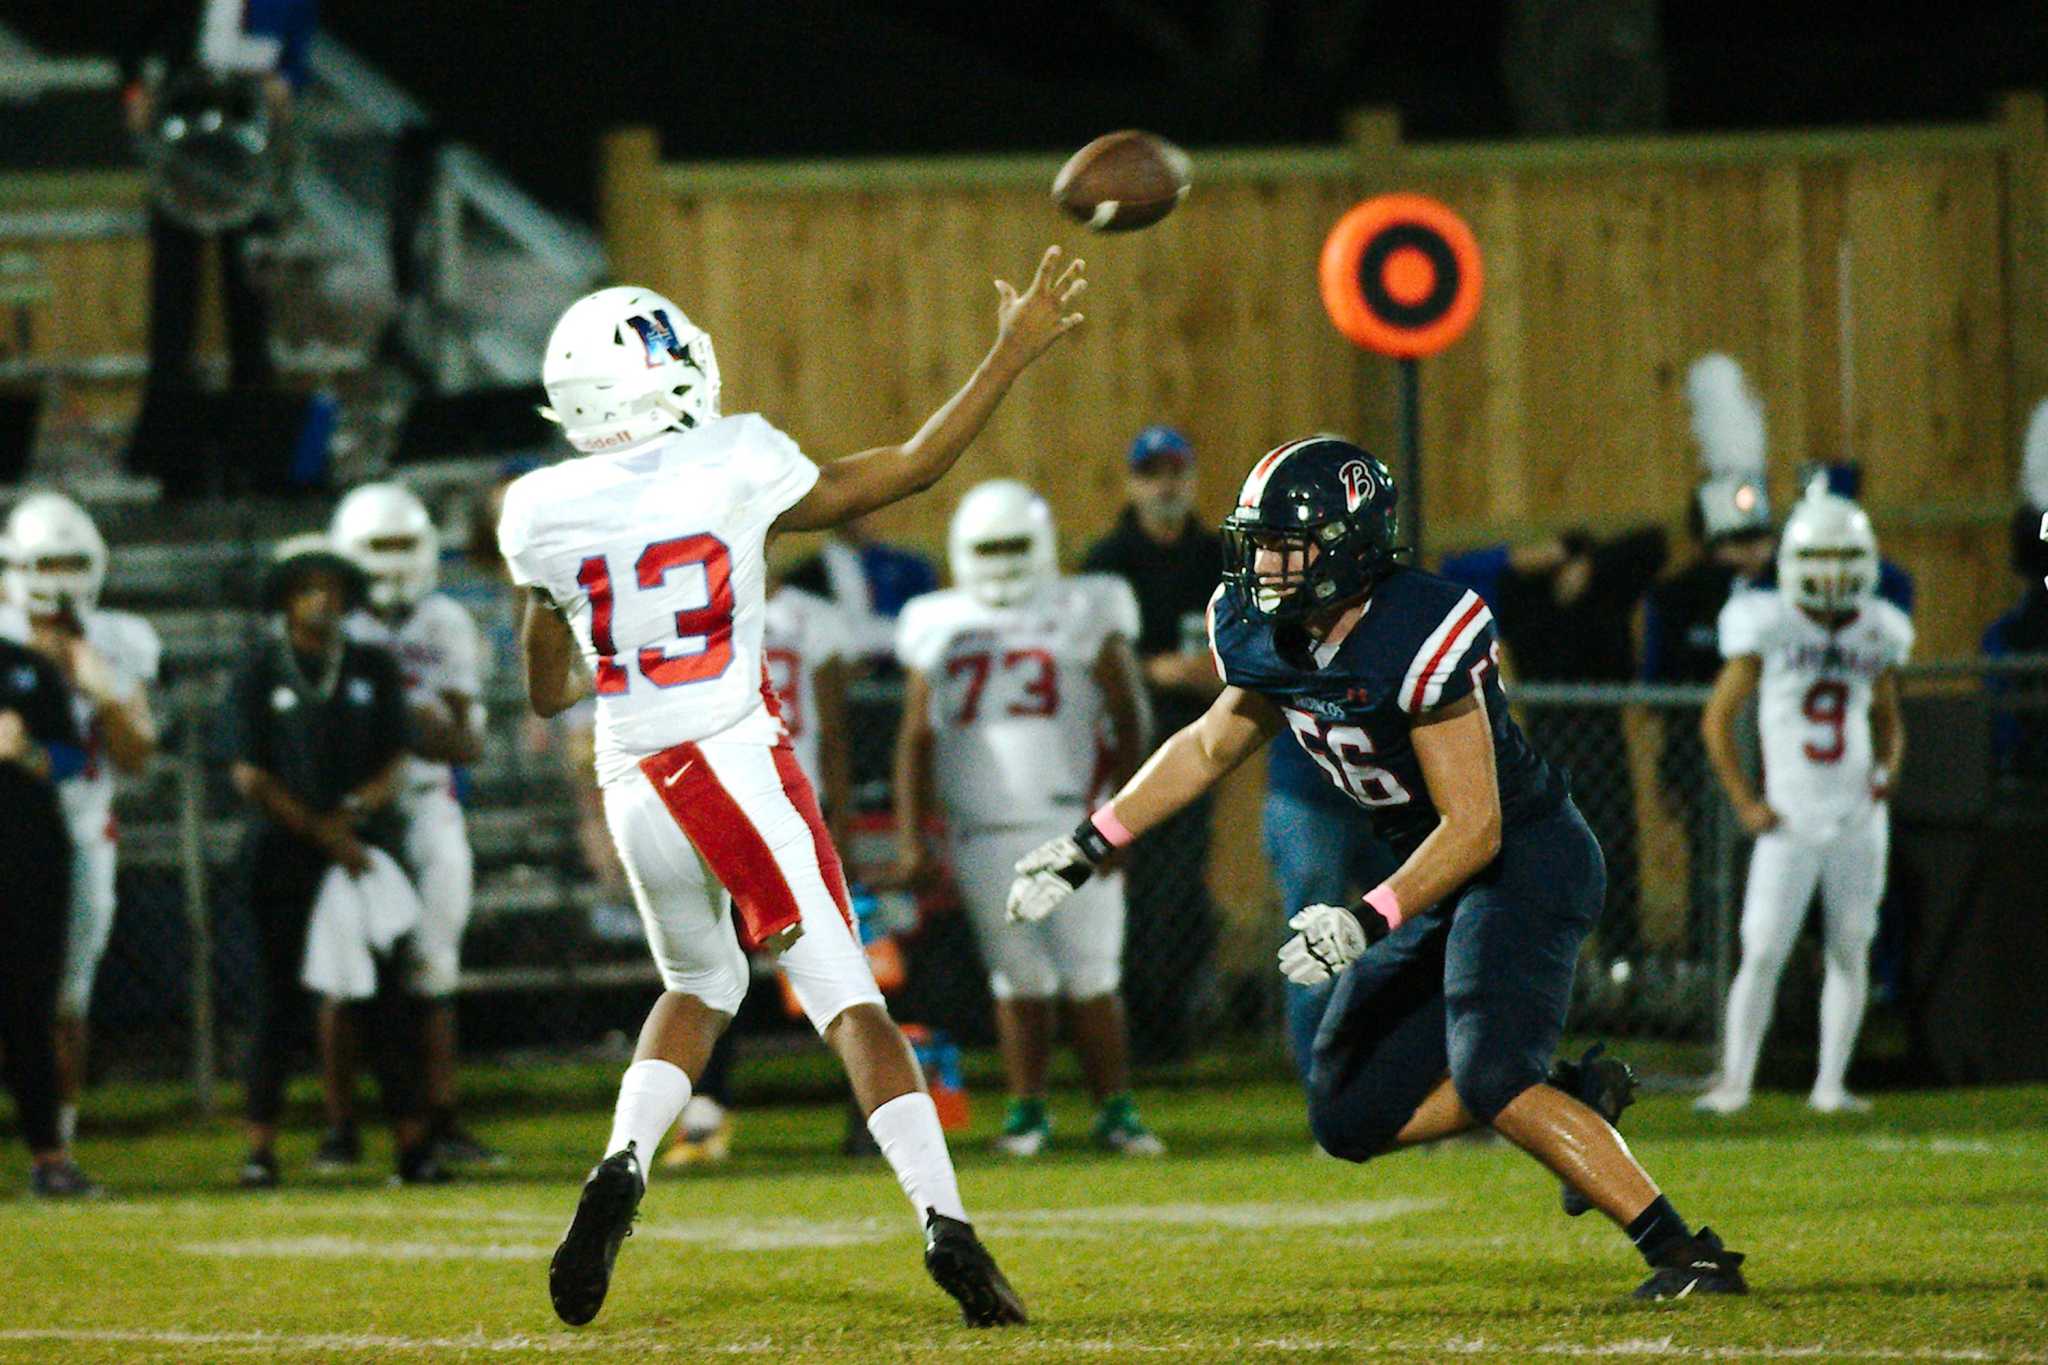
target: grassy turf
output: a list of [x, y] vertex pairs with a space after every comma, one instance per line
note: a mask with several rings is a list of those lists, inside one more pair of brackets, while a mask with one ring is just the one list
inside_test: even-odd
[[1651, 1096], [1628, 1116], [1635, 1148], [1690, 1219], [1709, 1222], [1751, 1257], [1752, 1297], [1648, 1309], [1625, 1301], [1643, 1269], [1624, 1239], [1597, 1216], [1564, 1220], [1551, 1178], [1506, 1145], [1461, 1143], [1354, 1167], [1312, 1155], [1297, 1094], [1282, 1084], [1190, 1085], [1140, 1095], [1173, 1155], [1151, 1164], [1087, 1152], [1085, 1105], [1069, 1097], [1055, 1104], [1059, 1151], [1027, 1165], [982, 1155], [1000, 1106], [978, 1094], [975, 1129], [961, 1143], [964, 1190], [984, 1232], [1036, 1315], [1028, 1329], [972, 1334], [922, 1274], [912, 1219], [883, 1165], [838, 1157], [839, 1108], [778, 1104], [743, 1115], [735, 1160], [711, 1174], [657, 1175], [603, 1315], [580, 1332], [558, 1326], [546, 1304], [545, 1263], [603, 1133], [609, 1070], [586, 1068], [483, 1084], [487, 1102], [537, 1095], [527, 1108], [498, 1103], [480, 1125], [514, 1157], [512, 1166], [439, 1191], [385, 1190], [379, 1140], [360, 1177], [320, 1182], [304, 1172], [315, 1134], [287, 1136], [285, 1191], [249, 1197], [223, 1188], [239, 1146], [226, 1121], [149, 1121], [146, 1093], [110, 1094], [116, 1133], [82, 1144], [81, 1159], [118, 1194], [90, 1207], [0, 1201], [0, 1359], [27, 1360], [742, 1357], [777, 1360], [1526, 1359], [1588, 1355], [1619, 1358], [2048, 1360], [2048, 1088], [1883, 1094], [1874, 1117], [1820, 1121], [1789, 1097], [1768, 1097], [1736, 1121], [1696, 1121], [1681, 1097]]

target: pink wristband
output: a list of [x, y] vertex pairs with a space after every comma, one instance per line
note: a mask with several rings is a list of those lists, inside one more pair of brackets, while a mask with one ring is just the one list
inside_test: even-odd
[[1135, 836], [1116, 817], [1111, 804], [1106, 803], [1091, 815], [1090, 822], [1112, 847], [1123, 847], [1133, 842]]
[[1403, 913], [1396, 895], [1389, 885], [1383, 883], [1363, 897], [1363, 903], [1379, 914], [1386, 922], [1390, 930], [1396, 928], [1403, 922]]

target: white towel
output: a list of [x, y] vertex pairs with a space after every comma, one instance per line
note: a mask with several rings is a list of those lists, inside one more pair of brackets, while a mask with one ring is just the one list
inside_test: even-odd
[[304, 986], [330, 999], [353, 1000], [372, 998], [376, 992], [376, 965], [373, 954], [388, 953], [397, 940], [417, 927], [422, 914], [421, 901], [402, 868], [388, 853], [374, 847], [367, 850], [370, 866], [360, 877], [352, 877], [339, 865], [332, 867], [321, 884], [310, 921], [300, 979]]

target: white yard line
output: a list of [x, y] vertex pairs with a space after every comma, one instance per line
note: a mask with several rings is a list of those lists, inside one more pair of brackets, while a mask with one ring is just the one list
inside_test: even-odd
[[[1194, 1339], [1160, 1342], [1005, 1335], [951, 1343], [948, 1351], [970, 1355], [1092, 1354], [1122, 1356], [1226, 1351], [1285, 1355], [1341, 1352], [1353, 1360], [1400, 1356], [1449, 1358], [1530, 1357], [1696, 1360], [1830, 1360], [1917, 1362], [1982, 1362], [2009, 1365], [2048, 1361], [2048, 1354], [2033, 1352], [2014, 1354], [1986, 1348], [1950, 1347], [1891, 1348], [1845, 1346], [1831, 1343], [1694, 1346], [1667, 1337], [1606, 1342], [1494, 1343], [1480, 1337], [1398, 1342], [1382, 1339], [1274, 1338], [1228, 1343]], [[411, 1336], [365, 1333], [200, 1332], [196, 1331], [38, 1328], [0, 1330], [0, 1341], [203, 1348], [232, 1354], [327, 1355], [339, 1352], [392, 1353], [462, 1351], [490, 1354], [756, 1356], [805, 1354], [814, 1349], [809, 1340], [764, 1338], [724, 1343], [681, 1341], [640, 1333], [591, 1332], [586, 1334]]]

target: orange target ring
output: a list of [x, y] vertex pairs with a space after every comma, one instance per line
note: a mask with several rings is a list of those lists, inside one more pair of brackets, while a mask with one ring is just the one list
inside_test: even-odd
[[1476, 316], [1482, 291], [1481, 255], [1474, 233], [1456, 213], [1437, 200], [1419, 194], [1394, 193], [1363, 201], [1345, 214], [1326, 238], [1319, 264], [1319, 288], [1326, 311], [1338, 331], [1357, 346], [1393, 357], [1415, 358], [1436, 354], [1460, 338]]

